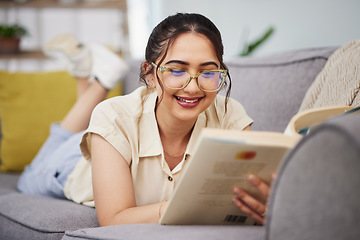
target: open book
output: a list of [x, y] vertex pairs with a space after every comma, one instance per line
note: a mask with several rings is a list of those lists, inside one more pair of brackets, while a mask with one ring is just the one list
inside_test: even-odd
[[359, 113], [360, 107], [354, 108], [349, 106], [343, 105], [336, 105], [334, 106], [329, 106], [307, 110], [299, 113], [293, 116], [288, 125], [284, 133], [290, 135], [294, 135], [298, 134], [305, 135], [310, 132], [310, 130], [326, 120], [333, 118], [338, 117], [344, 114]]
[[271, 174], [276, 171], [282, 159], [296, 144], [302, 137], [297, 131], [317, 124], [327, 118], [342, 114], [352, 107], [337, 106], [303, 112], [294, 116], [287, 129], [287, 134], [275, 132], [241, 131], [214, 129], [204, 129], [201, 133], [181, 179], [178, 184], [160, 220], [161, 224], [175, 225], [202, 224], [240, 224], [251, 225], [255, 222], [232, 203], [233, 186], [239, 186], [259, 200], [266, 203], [258, 191], [246, 180], [249, 173], [255, 174], [270, 185], [271, 179]]

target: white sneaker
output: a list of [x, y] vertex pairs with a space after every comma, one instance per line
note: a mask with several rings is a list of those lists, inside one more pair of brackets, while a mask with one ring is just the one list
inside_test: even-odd
[[78, 41], [76, 37], [71, 34], [63, 34], [57, 36], [44, 45], [43, 49], [44, 55], [57, 59], [62, 60], [66, 63], [68, 71], [74, 76], [79, 77], [86, 77], [90, 76], [92, 64], [92, 58], [91, 53], [88, 47], [83, 45]]
[[116, 54], [101, 44], [93, 43], [88, 45], [92, 55], [92, 62], [91, 77], [97, 79], [103, 87], [109, 90], [115, 87], [122, 79], [127, 73], [129, 69], [128, 64], [121, 58]]

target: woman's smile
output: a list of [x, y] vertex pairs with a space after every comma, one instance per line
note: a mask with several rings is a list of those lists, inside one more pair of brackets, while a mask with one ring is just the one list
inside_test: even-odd
[[178, 104], [183, 107], [188, 108], [192, 108], [197, 106], [201, 101], [204, 97], [182, 97], [174, 95], [175, 98]]

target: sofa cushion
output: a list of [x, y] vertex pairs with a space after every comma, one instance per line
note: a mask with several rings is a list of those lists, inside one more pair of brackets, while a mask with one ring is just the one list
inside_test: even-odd
[[[74, 78], [65, 71], [51, 72], [35, 72], [31, 73], [19, 72], [12, 73], [4, 71], [0, 71], [0, 108], [1, 128], [0, 171], [11, 171], [18, 172], [22, 171], [25, 165], [29, 164], [49, 134], [49, 127], [52, 122], [59, 121], [63, 118], [75, 102], [76, 96], [76, 83]], [[120, 85], [112, 91], [109, 96], [120, 95], [121, 87]]]
[[66, 230], [74, 230], [87, 227], [98, 227], [98, 224], [95, 209], [74, 203], [70, 201], [35, 195], [29, 195], [15, 192], [7, 194], [0, 195], [0, 239], [61, 239], [61, 238]]
[[71, 76], [65, 72], [53, 72], [44, 74], [34, 73], [11, 73], [4, 71], [0, 71], [0, 106], [1, 128], [2, 135], [1, 142], [1, 153], [0, 158], [1, 160], [0, 171], [22, 171], [25, 165], [31, 161], [46, 138], [49, 133], [49, 126], [52, 121], [59, 121], [68, 111], [74, 102], [76, 93], [75, 82]]
[[123, 84], [123, 94], [128, 94], [132, 92], [139, 87], [145, 85], [141, 82], [140, 81], [140, 68], [143, 61], [139, 59], [126, 59], [127, 62], [130, 68], [130, 69], [124, 79]]
[[269, 212], [267, 216], [267, 227], [266, 239], [270, 240], [287, 239], [306, 239], [319, 240], [326, 239], [330, 240], [341, 239], [359, 239], [360, 235], [359, 223], [360, 219], [360, 209], [359, 205], [360, 193], [360, 114], [353, 113], [330, 121], [316, 128], [307, 136], [302, 139], [297, 146], [287, 157], [281, 166], [274, 184], [269, 202]]
[[130, 224], [128, 225], [123, 225], [104, 227], [93, 229], [83, 229], [75, 231], [67, 231], [62, 239], [64, 240], [89, 239], [130, 240], [150, 239], [163, 240], [161, 239], [167, 240], [171, 239], [175, 240], [179, 239], [180, 240], [200, 240], [204, 239], [208, 240], [215, 239], [224, 239], [229, 240], [233, 239], [240, 240], [264, 240], [264, 227], [256, 226], [198, 226], [194, 225], [190, 226], [166, 226], [158, 224]]
[[4, 194], [12, 193], [13, 192], [17, 192], [17, 183], [19, 176], [19, 174], [7, 173], [0, 173], [0, 196]]
[[232, 77], [232, 84], [231, 96], [242, 103], [249, 116], [254, 119], [254, 123], [251, 129], [283, 132], [292, 116], [297, 113], [304, 96], [307, 90], [321, 70], [329, 57], [337, 48], [335, 47], [325, 47], [327, 48], [308, 49], [289, 51], [278, 54], [274, 54], [262, 57], [246, 57], [233, 59], [226, 62]]

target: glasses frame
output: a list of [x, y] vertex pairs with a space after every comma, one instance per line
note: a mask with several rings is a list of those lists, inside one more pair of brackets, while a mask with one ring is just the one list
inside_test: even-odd
[[[152, 65], [163, 74], [164, 73], [166, 69], [177, 69], [183, 71], [184, 71], [189, 74], [190, 78], [189, 78], [184, 86], [180, 88], [176, 88], [168, 87], [165, 83], [163, 79], [162, 80], [165, 86], [170, 89], [175, 90], [181, 90], [187, 87], [193, 78], [194, 80], [195, 78], [198, 88], [205, 92], [216, 92], [220, 91], [226, 80], [227, 74], [227, 70], [223, 69], [215, 70], [209, 70], [200, 72], [195, 76], [193, 76], [188, 72], [181, 68], [176, 67], [164, 66], [159, 66], [153, 62], [151, 62]], [[206, 90], [201, 87], [198, 81], [198, 78], [201, 74], [206, 73], [210, 73], [212, 72], [219, 72], [223, 74], [225, 76], [222, 81], [218, 88], [215, 90]]]

